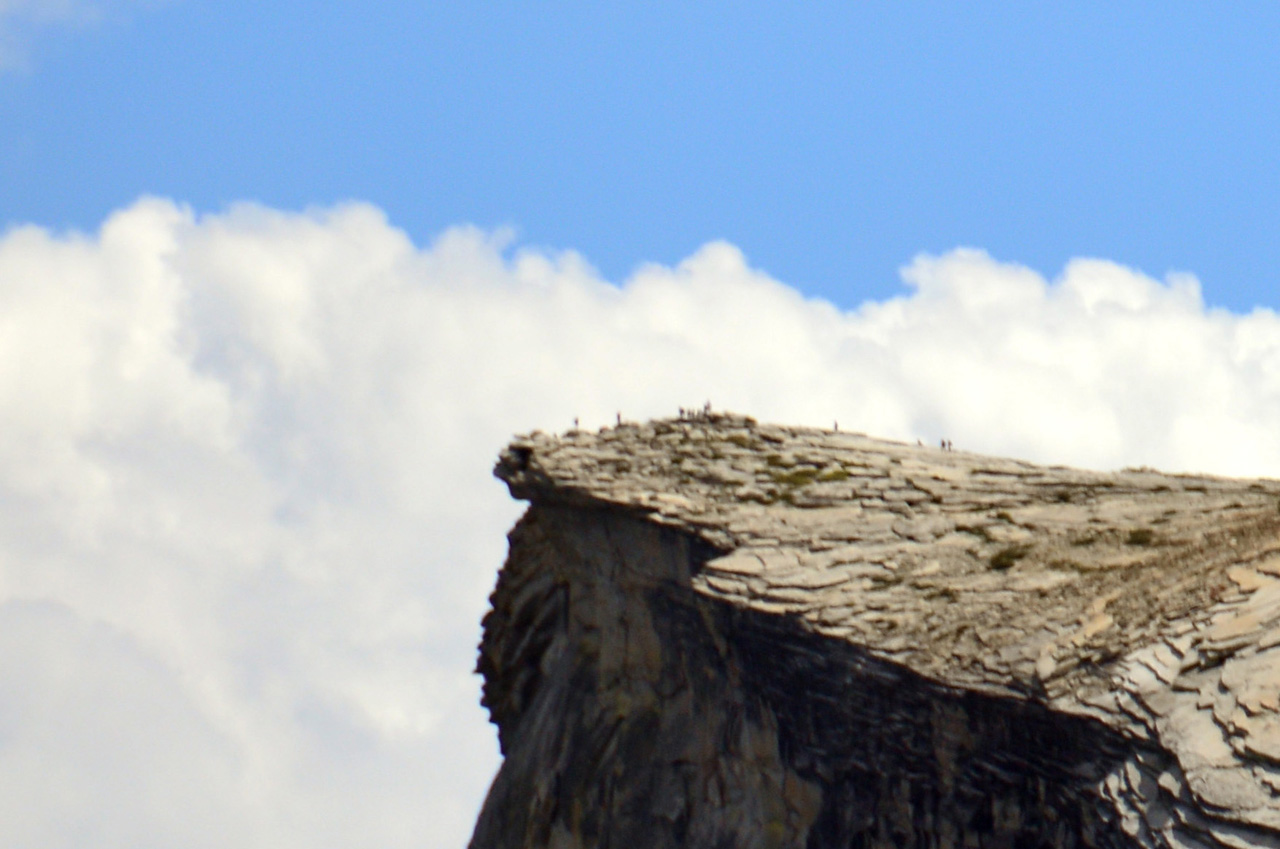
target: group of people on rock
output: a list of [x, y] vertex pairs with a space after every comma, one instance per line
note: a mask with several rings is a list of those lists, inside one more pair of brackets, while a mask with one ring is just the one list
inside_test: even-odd
[[711, 417], [711, 402], [707, 401], [701, 410], [689, 409], [682, 407], [678, 407], [679, 417], [680, 420], [709, 420]]

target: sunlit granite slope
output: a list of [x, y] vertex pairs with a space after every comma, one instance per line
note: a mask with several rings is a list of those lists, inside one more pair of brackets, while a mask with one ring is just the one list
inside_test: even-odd
[[486, 623], [479, 666], [505, 757], [473, 837], [473, 847], [663, 846], [855, 847], [1280, 846], [1280, 482], [1165, 475], [1146, 470], [1086, 472], [872, 439], [861, 435], [759, 424], [742, 416], [701, 413], [600, 431], [520, 437], [503, 453], [495, 472], [531, 508], [515, 529]]

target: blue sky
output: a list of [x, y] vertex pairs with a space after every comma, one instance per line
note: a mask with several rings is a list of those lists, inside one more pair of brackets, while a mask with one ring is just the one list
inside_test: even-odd
[[1276, 240], [1280, 5], [1237, 2], [1228, 14], [1201, 4], [937, 4], [567, 3], [323, 4], [197, 0], [0, 0], [0, 788], [0, 845], [108, 849], [150, 845], [250, 849], [464, 846], [500, 757], [473, 672], [478, 629], [520, 505], [489, 475], [496, 453], [514, 433], [664, 416], [707, 403], [772, 421], [830, 427], [1047, 463], [1280, 476], [1280, 240]]
[[0, 75], [0, 221], [93, 230], [106, 214], [145, 193], [170, 197], [211, 213], [246, 198], [289, 210], [350, 199], [373, 201], [419, 243], [458, 223], [517, 227], [520, 242], [577, 250], [615, 282], [644, 261], [674, 262], [708, 240], [728, 239], [777, 278], [846, 307], [900, 290], [896, 270], [917, 254], [971, 245], [1054, 276], [1071, 256], [1101, 256], [1159, 277], [1171, 269], [1196, 273], [1210, 303], [1238, 310], [1277, 302], [1280, 241], [1272, 237], [1280, 208], [1280, 52], [1280, 9], [1268, 3], [1233, 4], [1230, 13], [1202, 4], [884, 4], [636, 3], [256, 3], [171, 0], [158, 6], [108, 6], [96, 25], [31, 29], [26, 68]]

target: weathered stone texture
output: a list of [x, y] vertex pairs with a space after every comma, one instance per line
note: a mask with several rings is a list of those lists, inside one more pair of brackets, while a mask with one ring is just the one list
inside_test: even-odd
[[515, 529], [486, 623], [479, 666], [505, 757], [473, 837], [472, 847], [1005, 847], [1238, 847], [1280, 845], [1280, 483], [1165, 475], [1146, 470], [1083, 472], [713, 414], [555, 436], [535, 434], [513, 441], [495, 471], [531, 507]]

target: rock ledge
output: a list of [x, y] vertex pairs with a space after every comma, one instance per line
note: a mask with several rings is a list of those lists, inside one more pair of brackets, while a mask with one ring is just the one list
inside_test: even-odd
[[1234, 847], [1280, 844], [1280, 484], [1150, 472], [1086, 472], [879, 440], [856, 434], [759, 424], [747, 417], [713, 413], [557, 436], [536, 433], [518, 438], [502, 453], [495, 472], [531, 508], [515, 529], [486, 623], [479, 668], [506, 758], [477, 825], [472, 847], [596, 846], [1031, 847], [1097, 846]]

